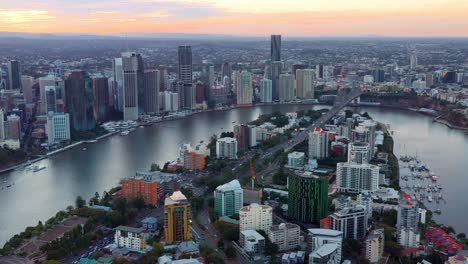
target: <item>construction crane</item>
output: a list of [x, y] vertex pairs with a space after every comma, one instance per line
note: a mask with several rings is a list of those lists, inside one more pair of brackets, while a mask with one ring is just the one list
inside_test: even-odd
[[250, 159], [249, 162], [250, 162], [251, 178], [251, 182], [252, 190], [254, 190], [254, 184], [256, 177], [256, 176], [253, 166], [252, 159]]

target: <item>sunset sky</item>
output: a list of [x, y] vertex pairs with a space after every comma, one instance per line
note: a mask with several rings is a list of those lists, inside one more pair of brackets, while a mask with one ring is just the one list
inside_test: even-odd
[[136, 0], [28, 0], [22, 1], [0, 0], [0, 31], [42, 33], [89, 33], [114, 35], [126, 33], [193, 33], [261, 36], [277, 33], [292, 36], [336, 36], [351, 35], [355, 36], [374, 34], [386, 36], [468, 36], [468, 0], [309, 0]]

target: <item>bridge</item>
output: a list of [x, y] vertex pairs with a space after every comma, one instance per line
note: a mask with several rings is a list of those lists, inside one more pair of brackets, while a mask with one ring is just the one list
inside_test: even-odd
[[338, 91], [337, 97], [332, 108], [313, 123], [303, 131], [296, 136], [292, 139], [288, 141], [278, 145], [270, 149], [270, 153], [274, 153], [283, 148], [285, 152], [289, 151], [294, 148], [294, 147], [308, 138], [308, 133], [316, 128], [319, 128], [325, 125], [330, 119], [341, 111], [346, 105], [350, 103], [357, 98], [362, 95], [362, 91], [358, 88], [352, 89], [343, 89]]

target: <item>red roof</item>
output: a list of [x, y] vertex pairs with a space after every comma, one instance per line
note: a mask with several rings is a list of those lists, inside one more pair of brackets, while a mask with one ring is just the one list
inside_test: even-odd
[[411, 195], [405, 193], [404, 195], [403, 193], [403, 198], [407, 199], [411, 199], [412, 198]]

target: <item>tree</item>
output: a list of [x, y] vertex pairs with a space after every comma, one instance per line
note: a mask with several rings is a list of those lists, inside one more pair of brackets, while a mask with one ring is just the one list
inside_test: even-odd
[[218, 248], [220, 249], [224, 249], [224, 240], [223, 239], [219, 239], [217, 245]]
[[75, 201], [75, 207], [77, 208], [81, 208], [85, 206], [86, 205], [86, 201], [80, 196], [78, 196]]
[[122, 214], [123, 215], [125, 215], [127, 212], [127, 202], [126, 198], [122, 197], [120, 197], [114, 200], [112, 208], [115, 210], [116, 210]]
[[236, 257], [236, 252], [235, 248], [231, 245], [230, 245], [225, 249], [225, 253], [228, 258], [233, 259]]
[[458, 239], [460, 240], [464, 240], [466, 237], [465, 233], [459, 233], [457, 236]]
[[47, 260], [43, 262], [41, 263], [43, 264], [60, 264], [60, 262], [56, 260]]
[[159, 165], [155, 163], [152, 163], [150, 169], [151, 172], [159, 171], [161, 170]]
[[144, 197], [139, 196], [132, 201], [132, 205], [138, 210], [140, 210], [144, 208], [146, 204], [144, 199], [142, 198]]

